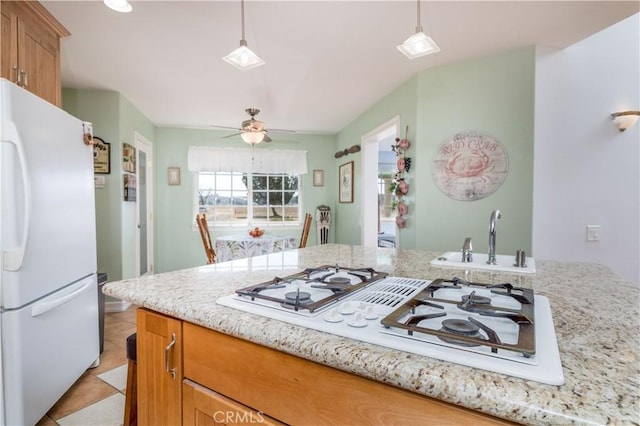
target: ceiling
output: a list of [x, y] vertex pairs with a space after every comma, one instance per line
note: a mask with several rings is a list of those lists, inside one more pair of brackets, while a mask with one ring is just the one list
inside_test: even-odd
[[130, 101], [157, 126], [210, 128], [214, 125], [237, 127], [248, 117], [244, 111], [248, 106], [262, 109], [259, 117], [268, 129], [288, 129], [303, 133], [336, 133], [416, 72], [429, 68], [529, 45], [563, 48], [640, 11], [640, 1], [531, 1], [422, 1], [421, 20], [424, 30], [442, 47], [440, 53], [409, 61], [395, 47], [416, 30], [416, 1], [295, 1], [247, 0], [245, 4], [246, 39], [249, 47], [266, 61], [266, 65], [247, 71], [239, 71], [220, 59], [238, 46], [241, 35], [240, 1], [134, 1], [132, 13], [124, 14], [111, 11], [100, 1], [43, 1], [43, 5], [72, 33], [61, 44], [62, 83], [65, 88], [116, 90]]

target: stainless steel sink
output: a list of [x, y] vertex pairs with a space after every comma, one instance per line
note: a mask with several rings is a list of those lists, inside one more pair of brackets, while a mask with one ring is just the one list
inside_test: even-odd
[[526, 257], [525, 266], [523, 267], [514, 266], [516, 262], [515, 256], [505, 255], [496, 255], [497, 264], [487, 264], [488, 257], [488, 253], [472, 253], [472, 262], [462, 262], [462, 253], [458, 251], [456, 252], [446, 252], [431, 261], [431, 265], [439, 267], [489, 271], [504, 272], [523, 274], [532, 274], [536, 272], [534, 259], [530, 257]]

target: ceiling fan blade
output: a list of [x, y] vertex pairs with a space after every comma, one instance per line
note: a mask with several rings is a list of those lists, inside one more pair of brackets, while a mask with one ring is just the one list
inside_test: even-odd
[[215, 125], [211, 125], [209, 126], [215, 128], [219, 129], [232, 130], [239, 131], [242, 129], [236, 128], [238, 127], [224, 126]]
[[241, 135], [242, 132], [239, 132], [231, 134], [221, 137], [224, 138], [228, 138], [236, 136]]
[[292, 130], [281, 129], [277, 129], [269, 128], [269, 132], [276, 133], [284, 133], [295, 134], [296, 132]]
[[264, 142], [268, 143], [272, 141], [272, 140], [269, 136], [265, 134], [264, 137], [263, 142]]

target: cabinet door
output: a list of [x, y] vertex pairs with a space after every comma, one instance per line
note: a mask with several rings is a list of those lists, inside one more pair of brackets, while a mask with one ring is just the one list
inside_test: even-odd
[[4, 78], [12, 82], [16, 82], [16, 71], [14, 67], [17, 69], [18, 62], [17, 43], [17, 17], [11, 4], [3, 2], [0, 8], [0, 24], [1, 32], [0, 45], [1, 49], [0, 54], [0, 77]]
[[22, 86], [31, 92], [55, 105], [60, 105], [59, 45], [59, 39], [55, 34], [30, 19], [18, 19], [18, 61], [20, 69]]
[[60, 61], [60, 46], [59, 39], [70, 34], [41, 4], [35, 1], [2, 1], [0, 9], [1, 38], [0, 42], [1, 48], [0, 76], [23, 87], [42, 98], [57, 106], [61, 106]]
[[183, 425], [209, 426], [228, 425], [253, 425], [257, 424], [274, 426], [283, 424], [265, 415], [217, 393], [209, 389], [199, 385], [189, 380], [184, 380], [183, 387]]
[[137, 315], [137, 350], [138, 396], [138, 421], [140, 425], [182, 425], [182, 389], [181, 384], [183, 375], [182, 362], [182, 322], [144, 309], [139, 309]]

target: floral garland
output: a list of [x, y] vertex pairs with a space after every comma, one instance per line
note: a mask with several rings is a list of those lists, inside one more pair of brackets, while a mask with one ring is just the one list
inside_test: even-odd
[[410, 147], [410, 141], [407, 139], [408, 129], [407, 125], [404, 139], [396, 138], [395, 143], [391, 147], [397, 158], [397, 166], [398, 172], [395, 174], [394, 179], [390, 186], [390, 192], [394, 194], [394, 198], [391, 205], [392, 209], [397, 210], [396, 225], [400, 228], [406, 228], [406, 221], [405, 217], [408, 213], [408, 205], [405, 196], [408, 192], [409, 186], [406, 180], [406, 173], [408, 173], [411, 167], [411, 158], [405, 156], [406, 152]]

